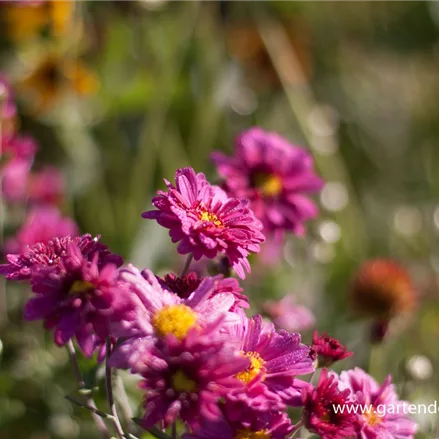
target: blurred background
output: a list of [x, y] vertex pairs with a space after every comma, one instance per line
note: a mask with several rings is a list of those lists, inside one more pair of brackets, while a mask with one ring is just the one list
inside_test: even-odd
[[[218, 181], [208, 155], [214, 150], [232, 151], [234, 136], [254, 125], [280, 133], [293, 143], [309, 149], [326, 184], [315, 198], [321, 210], [318, 219], [308, 224], [305, 238], [289, 237], [276, 257], [267, 250], [252, 260], [253, 274], [242, 283], [256, 313], [267, 303], [291, 294], [296, 305], [306, 307], [316, 320], [301, 330], [307, 343], [314, 326], [341, 340], [356, 354], [341, 365], [369, 367], [371, 319], [358, 319], [350, 306], [352, 279], [361, 263], [374, 257], [397, 259], [412, 276], [416, 300], [407, 314], [393, 318], [384, 341], [374, 348], [373, 374], [381, 381], [391, 372], [402, 396], [412, 402], [429, 404], [439, 397], [439, 353], [437, 341], [439, 337], [439, 2], [276, 2], [178, 2], [146, 1], [17, 1], [0, 3], [0, 75], [11, 84], [19, 114], [1, 123], [3, 136], [8, 129], [32, 136], [40, 147], [31, 168], [34, 176], [53, 168], [62, 180], [42, 180], [43, 189], [54, 188], [58, 207], [77, 222], [82, 233], [100, 234], [102, 242], [139, 267], [148, 267], [159, 273], [178, 271], [182, 263], [164, 228], [141, 219], [140, 214], [150, 207], [152, 194], [164, 187], [162, 177], [172, 180], [176, 168], [189, 165]], [[2, 313], [0, 327], [0, 439], [97, 438], [89, 416], [63, 398], [76, 387], [65, 350], [56, 348], [39, 323], [23, 323], [22, 310], [28, 291], [16, 284], [5, 285], [1, 280]], [[29, 203], [4, 201], [0, 215], [5, 243], [26, 220]], [[422, 438], [439, 438], [437, 415], [417, 415]], [[80, 359], [89, 387], [100, 383], [102, 375], [96, 362]], [[135, 412], [140, 401], [133, 378], [123, 374]], [[0, 166], [5, 166], [8, 157], [1, 155]]]

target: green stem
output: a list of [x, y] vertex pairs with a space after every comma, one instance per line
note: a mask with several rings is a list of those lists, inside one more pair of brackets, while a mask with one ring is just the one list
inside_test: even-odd
[[190, 254], [189, 254], [186, 260], [183, 268], [179, 277], [183, 277], [188, 273], [193, 257], [192, 253]]

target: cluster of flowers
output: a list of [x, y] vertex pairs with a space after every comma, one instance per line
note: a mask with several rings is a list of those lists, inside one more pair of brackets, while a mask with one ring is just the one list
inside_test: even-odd
[[[358, 368], [338, 375], [325, 369], [335, 362], [351, 355], [341, 343], [325, 334], [314, 333], [312, 346], [302, 343], [301, 334], [278, 329], [259, 315], [248, 318], [243, 310], [250, 305], [237, 280], [221, 275], [204, 277], [189, 271], [190, 259], [226, 257], [240, 278], [250, 271], [249, 255], [258, 252], [266, 234], [303, 233], [303, 221], [317, 214], [314, 206], [301, 192], [319, 189], [321, 182], [312, 172], [312, 161], [308, 154], [276, 135], [253, 129], [238, 138], [236, 155], [229, 159], [217, 153], [214, 157], [224, 181], [223, 188], [211, 185], [202, 173], [196, 174], [192, 168], [178, 169], [174, 183], [166, 181], [167, 191], [160, 191], [153, 199], [154, 210], [143, 213], [143, 218], [155, 220], [168, 230], [173, 242], [178, 242], [178, 252], [189, 257], [183, 273], [157, 277], [149, 270], [142, 271], [129, 264], [122, 267], [123, 260], [90, 235], [58, 237], [27, 246], [21, 253], [7, 255], [8, 263], [0, 266], [0, 273], [10, 280], [29, 281], [33, 294], [25, 306], [25, 319], [43, 320], [45, 328], [53, 330], [55, 343], [62, 346], [74, 340], [87, 356], [97, 352], [100, 359], [106, 358], [107, 366], [129, 370], [141, 377], [140, 385], [144, 392], [142, 426], [146, 429], [164, 429], [180, 421], [182, 437], [186, 439], [283, 439], [296, 434], [304, 427], [325, 439], [352, 438], [413, 438], [417, 425], [404, 414], [355, 413], [351, 410], [340, 412], [336, 407], [368, 403], [374, 406], [405, 404], [399, 400], [388, 378], [381, 387], [367, 374]], [[287, 413], [289, 407], [301, 407], [301, 417], [294, 425]], [[302, 376], [315, 374], [322, 367], [317, 386]]]

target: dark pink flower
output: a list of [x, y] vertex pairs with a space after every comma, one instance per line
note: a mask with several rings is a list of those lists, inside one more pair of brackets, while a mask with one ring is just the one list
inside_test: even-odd
[[219, 420], [222, 414], [219, 405], [220, 398], [222, 398], [233, 389], [242, 386], [241, 382], [233, 377], [237, 372], [248, 366], [249, 360], [241, 356], [222, 339], [215, 336], [218, 331], [217, 322], [202, 329], [192, 329], [182, 341], [171, 335], [162, 340], [158, 341], [148, 357], [142, 374], [143, 380], [140, 385], [146, 392], [144, 402], [145, 414], [143, 420], [143, 426], [148, 428], [162, 420], [165, 426], [180, 418], [192, 427], [199, 424], [201, 419], [206, 419], [209, 423]]
[[228, 157], [218, 152], [212, 153], [212, 160], [216, 164], [218, 173], [224, 180], [224, 187], [229, 196], [249, 199], [253, 210], [257, 218], [261, 219], [266, 234], [290, 231], [301, 236], [305, 231], [303, 223], [307, 220], [314, 218], [318, 212], [315, 205], [305, 194], [319, 191], [323, 185], [322, 180], [316, 176], [313, 170], [313, 159], [308, 152], [291, 144], [278, 134], [264, 131], [260, 128], [256, 127], [243, 132], [235, 141], [235, 151], [233, 157]]
[[63, 199], [66, 190], [64, 177], [60, 170], [56, 168], [48, 166], [37, 172], [33, 173], [30, 177], [28, 192], [30, 202], [36, 204], [50, 204], [59, 205]]
[[317, 331], [314, 331], [313, 335], [312, 344], [312, 348], [317, 355], [319, 367], [327, 367], [331, 365], [335, 362], [349, 357], [353, 355], [353, 352], [348, 351], [346, 347], [340, 343], [340, 341], [327, 335], [326, 333], [319, 335]]
[[89, 260], [97, 253], [100, 255], [97, 262], [100, 267], [106, 264], [112, 264], [119, 266], [124, 262], [119, 255], [111, 253], [107, 247], [99, 242], [99, 237], [93, 238], [90, 234], [87, 234], [77, 237], [66, 236], [61, 238], [56, 237], [52, 239], [46, 244], [41, 242], [29, 246], [21, 253], [7, 255], [8, 264], [0, 264], [0, 275], [4, 275], [9, 280], [29, 280], [33, 271], [42, 267], [50, 267], [59, 266], [61, 257], [67, 255], [67, 248], [72, 242], [78, 247], [84, 257]]
[[340, 390], [338, 387], [338, 378], [336, 374], [329, 374], [327, 369], [322, 369], [318, 384], [314, 389], [309, 389], [304, 392], [303, 399], [303, 421], [307, 429], [318, 435], [323, 439], [335, 439], [356, 438], [360, 427], [360, 419], [353, 406], [355, 405], [351, 397], [351, 391], [348, 389]]
[[[198, 276], [197, 272], [191, 272], [185, 276], [179, 277], [172, 273], [167, 274], [163, 279], [157, 278], [162, 287], [176, 294], [181, 298], [186, 299], [196, 290], [204, 278]], [[231, 309], [233, 310], [237, 307], [242, 307], [247, 308], [249, 307], [247, 295], [241, 294], [243, 290], [236, 279], [232, 278], [221, 278], [217, 276], [217, 282], [212, 293], [212, 297], [218, 294], [227, 293], [233, 294], [235, 301]]]
[[177, 171], [175, 177], [175, 186], [165, 180], [168, 192], [159, 191], [157, 196], [153, 198], [153, 204], [158, 210], [143, 212], [142, 217], [149, 219], [155, 219], [161, 226], [170, 229], [169, 233], [173, 242], [180, 242], [177, 251], [181, 254], [193, 254], [195, 261], [204, 256], [211, 259], [220, 254], [226, 255], [237, 273], [241, 278], [245, 277], [245, 268], [249, 273], [250, 267], [247, 257], [251, 253], [260, 251], [260, 245], [264, 240], [264, 236], [261, 232], [262, 225], [254, 216], [248, 205], [248, 200], [228, 197], [224, 191], [218, 187], [210, 185], [202, 173], [196, 174], [192, 168], [184, 168]]
[[21, 253], [26, 251], [27, 247], [39, 243], [47, 244], [53, 237], [63, 237], [69, 235], [73, 237], [78, 236], [78, 228], [76, 224], [72, 219], [63, 217], [58, 209], [53, 207], [39, 207], [31, 210], [25, 222], [18, 231], [15, 236], [6, 243], [6, 249], [7, 253]]
[[247, 369], [241, 370], [237, 376], [243, 383], [247, 385], [258, 379], [273, 393], [277, 395], [285, 403], [291, 405], [301, 405], [303, 391], [309, 384], [296, 378], [298, 376], [314, 372], [313, 360], [310, 356], [310, 351], [309, 347], [301, 343], [300, 333], [289, 333], [283, 330], [275, 331], [273, 324], [267, 322], [263, 322], [261, 316], [257, 315], [250, 319], [241, 312], [237, 314], [242, 318], [239, 323], [231, 324], [225, 329], [229, 334], [231, 338], [238, 341], [241, 354], [250, 360], [250, 365]]
[[368, 408], [360, 414], [361, 426], [360, 432], [357, 437], [363, 439], [374, 439], [378, 438], [399, 439], [413, 439], [417, 430], [417, 424], [408, 414], [408, 408], [409, 404], [405, 401], [399, 400], [390, 376], [388, 376], [381, 386], [370, 375], [358, 368], [341, 372], [340, 376], [339, 387], [349, 389], [356, 403], [360, 404], [364, 408]]
[[99, 263], [99, 252], [94, 253], [90, 260], [86, 258], [77, 244], [72, 242], [67, 245], [66, 253], [59, 258], [59, 263], [55, 266], [40, 267], [33, 271], [31, 281], [34, 295], [26, 304], [24, 314], [26, 320], [43, 320], [45, 329], [53, 329], [55, 343], [60, 346], [64, 345], [77, 334], [80, 339], [94, 333], [97, 339], [92, 342], [103, 341], [109, 336], [110, 318], [120, 318], [113, 314], [119, 309], [118, 302], [124, 300], [123, 288], [116, 288], [116, 282], [118, 271], [116, 265], [110, 264], [103, 265]]

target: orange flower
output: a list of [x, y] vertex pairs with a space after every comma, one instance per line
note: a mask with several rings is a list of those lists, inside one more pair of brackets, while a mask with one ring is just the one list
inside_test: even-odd
[[58, 36], [63, 34], [67, 29], [72, 19], [75, 5], [75, 1], [51, 0], [50, 1], [34, 2], [14, 2], [4, 6], [4, 22], [6, 30], [11, 39], [18, 42], [26, 41], [38, 35], [42, 32], [48, 29], [51, 36]]
[[351, 299], [354, 310], [359, 314], [366, 315], [386, 320], [400, 313], [411, 311], [415, 304], [415, 294], [413, 285], [409, 273], [395, 261], [383, 259], [368, 260], [361, 266], [355, 275], [352, 283], [351, 294]]
[[21, 82], [19, 90], [27, 93], [27, 97], [33, 100], [32, 104], [36, 112], [43, 112], [49, 109], [63, 96], [67, 93], [73, 92], [83, 96], [94, 94], [99, 89], [99, 82], [97, 78], [86, 66], [83, 62], [77, 59], [70, 59], [53, 54], [49, 54], [42, 58], [33, 71]]

